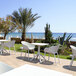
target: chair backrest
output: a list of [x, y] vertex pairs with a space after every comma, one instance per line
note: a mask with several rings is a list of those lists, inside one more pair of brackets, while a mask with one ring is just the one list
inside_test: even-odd
[[44, 49], [44, 52], [49, 52], [49, 48], [48, 47]]
[[75, 57], [76, 55], [76, 47], [72, 45], [70, 45], [70, 46], [72, 50], [72, 53]]
[[59, 45], [55, 46], [53, 46], [49, 47], [49, 52], [52, 53], [58, 53]]
[[35, 45], [32, 44], [25, 41], [21, 41], [22, 45], [23, 45], [23, 49], [26, 49], [27, 50], [31, 48], [35, 48]]
[[4, 46], [10, 47], [14, 47], [15, 41], [16, 40], [14, 40], [4, 43]]
[[28, 47], [26, 46], [27, 42], [25, 41], [21, 41], [23, 48], [24, 49], [28, 50]]

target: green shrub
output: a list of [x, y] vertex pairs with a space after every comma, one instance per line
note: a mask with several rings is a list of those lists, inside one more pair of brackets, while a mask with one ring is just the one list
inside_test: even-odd
[[68, 45], [61, 45], [58, 52], [60, 55], [68, 55], [72, 54], [72, 52], [70, 48], [68, 47], [66, 46]]
[[54, 39], [51, 39], [51, 43], [59, 43], [59, 41]]
[[52, 39], [52, 32], [50, 30], [50, 24], [46, 24], [45, 31], [45, 42], [50, 44]]
[[40, 40], [38, 40], [34, 43], [41, 43], [43, 41]]

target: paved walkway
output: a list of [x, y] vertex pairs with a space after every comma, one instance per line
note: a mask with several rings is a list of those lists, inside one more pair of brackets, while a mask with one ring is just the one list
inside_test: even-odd
[[[24, 52], [22, 57], [21, 55], [20, 57], [21, 53], [17, 52], [16, 51], [16, 56], [14, 52], [13, 51], [11, 55], [7, 54], [0, 55], [0, 61], [5, 63], [15, 68], [19, 67], [25, 64], [29, 64], [41, 67], [50, 69], [62, 72], [72, 74], [74, 76], [76, 76], [76, 61], [74, 61], [73, 66], [70, 68], [69, 69], [70, 60], [62, 59], [60, 59], [60, 65], [58, 62], [57, 65], [55, 65], [54, 60], [54, 58], [52, 57], [50, 57], [50, 61], [46, 61], [45, 63], [39, 63], [38, 60], [29, 61], [26, 55], [26, 58]], [[31, 59], [33, 55], [31, 53], [30, 55], [30, 59]], [[46, 56], [46, 58], [47, 58], [47, 57]]]

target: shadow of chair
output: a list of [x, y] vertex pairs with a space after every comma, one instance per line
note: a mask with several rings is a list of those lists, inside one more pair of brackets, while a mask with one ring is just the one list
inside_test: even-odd
[[28, 61], [28, 57], [24, 56], [19, 56], [15, 58], [25, 61], [32, 63], [38, 63], [40, 61], [38, 59], [34, 59], [31, 61], [32, 58], [30, 56]]
[[71, 66], [71, 67], [68, 65], [64, 65], [63, 68], [68, 70], [75, 71], [76, 73], [76, 66]]

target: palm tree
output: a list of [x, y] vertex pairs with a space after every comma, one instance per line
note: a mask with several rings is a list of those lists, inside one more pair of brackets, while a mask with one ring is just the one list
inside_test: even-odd
[[26, 8], [24, 9], [20, 8], [19, 11], [14, 11], [11, 16], [13, 21], [17, 26], [17, 28], [20, 32], [21, 30], [22, 36], [22, 40], [25, 40], [26, 36], [25, 34], [26, 34], [27, 29], [33, 26], [34, 25], [34, 21], [38, 19], [39, 18], [41, 17], [36, 15], [39, 15], [37, 14], [32, 14], [32, 9], [28, 9]]

